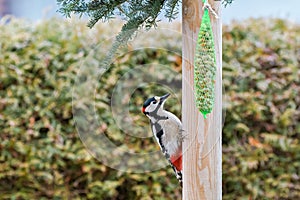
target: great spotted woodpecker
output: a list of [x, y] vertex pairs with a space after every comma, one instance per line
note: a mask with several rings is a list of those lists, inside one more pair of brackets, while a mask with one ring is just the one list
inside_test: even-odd
[[166, 111], [163, 107], [166, 100], [170, 94], [167, 94], [160, 97], [156, 96], [150, 98], [145, 101], [142, 108], [142, 112], [150, 119], [150, 123], [153, 135], [156, 139], [157, 143], [158, 143], [163, 154], [166, 158], [172, 167], [175, 173], [176, 177], [182, 185], [182, 138], [183, 140], [182, 133], [182, 126], [181, 122], [173, 113]]

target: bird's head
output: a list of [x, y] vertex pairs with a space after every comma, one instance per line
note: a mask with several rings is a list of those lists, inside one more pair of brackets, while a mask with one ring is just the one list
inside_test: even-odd
[[166, 94], [160, 97], [159, 96], [155, 96], [150, 98], [145, 101], [142, 108], [142, 112], [147, 116], [149, 117], [150, 116], [157, 114], [158, 111], [163, 110], [163, 106], [166, 100], [170, 95], [169, 93]]

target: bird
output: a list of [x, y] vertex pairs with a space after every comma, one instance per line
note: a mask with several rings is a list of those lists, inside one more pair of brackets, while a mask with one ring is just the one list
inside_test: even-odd
[[150, 98], [145, 101], [142, 107], [142, 111], [150, 120], [150, 124], [152, 132], [163, 154], [168, 161], [174, 171], [176, 177], [181, 185], [182, 187], [182, 143], [183, 139], [182, 132], [182, 124], [178, 117], [172, 113], [168, 111], [164, 110], [164, 104], [170, 95], [169, 93], [162, 96], [154, 96]]

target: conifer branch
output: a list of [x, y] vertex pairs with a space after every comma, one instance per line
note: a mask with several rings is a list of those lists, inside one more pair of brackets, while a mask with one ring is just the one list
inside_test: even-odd
[[[179, 13], [179, 6], [180, 0], [56, 0], [60, 7], [58, 11], [67, 17], [71, 17], [71, 14], [86, 15], [89, 17], [88, 27], [92, 28], [96, 23], [100, 20], [104, 22], [116, 17], [120, 17], [126, 21], [122, 28], [121, 32], [117, 35], [116, 39], [111, 48], [104, 63], [106, 65], [110, 63], [112, 59], [119, 47], [127, 44], [127, 43], [138, 29], [143, 28], [149, 29], [154, 26], [155, 26], [158, 21], [158, 16], [164, 12], [163, 16], [167, 18], [171, 21], [177, 17]], [[234, 0], [222, 0], [225, 5], [231, 4]]]

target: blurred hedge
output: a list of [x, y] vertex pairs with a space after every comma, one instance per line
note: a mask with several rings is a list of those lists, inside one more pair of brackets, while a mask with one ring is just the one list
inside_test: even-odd
[[[78, 71], [83, 61], [100, 62], [100, 52], [90, 53], [100, 43], [118, 31], [118, 22], [114, 25], [99, 25], [91, 30], [87, 29], [84, 23], [76, 21], [71, 22], [54, 19], [46, 21], [34, 26], [26, 21], [11, 19], [9, 23], [3, 18], [0, 25], [0, 137], [0, 187], [1, 199], [160, 199], [180, 199], [181, 192], [170, 168], [144, 174], [124, 173], [105, 166], [90, 155], [80, 140], [75, 128], [72, 112], [72, 87], [76, 81]], [[300, 71], [300, 47], [299, 26], [279, 20], [267, 20], [261, 19], [236, 23], [224, 28], [223, 61], [223, 76], [226, 93], [226, 115], [223, 133], [223, 199], [300, 199], [300, 147], [299, 143], [300, 133], [299, 113]], [[110, 113], [110, 95], [117, 80], [129, 69], [137, 65], [151, 63], [161, 63], [180, 73], [180, 55], [163, 50], [149, 48], [130, 52], [125, 47], [120, 51], [126, 54], [120, 56], [113, 66], [101, 79], [97, 87], [96, 108], [104, 123], [99, 128], [117, 144], [122, 146], [125, 140], [135, 150], [158, 150], [153, 138], [141, 139], [123, 135], [115, 124]], [[145, 97], [158, 93], [162, 93], [164, 89], [150, 86], [135, 91], [130, 102], [130, 114], [134, 116], [139, 127], [136, 131], [149, 131], [148, 121], [140, 112], [140, 107]], [[166, 31], [152, 32], [144, 43], [158, 39], [165, 48], [180, 53], [179, 36], [175, 36]], [[166, 107], [180, 117], [180, 107], [174, 98]]]
[[[28, 22], [15, 19], [2, 19], [0, 27], [0, 45], [1, 49], [0, 58], [0, 93], [1, 97], [0, 106], [1, 153], [0, 160], [0, 199], [79, 199], [83, 198], [92, 199], [149, 199], [153, 198], [170, 199], [178, 199], [181, 195], [177, 182], [170, 168], [144, 174], [124, 173], [105, 166], [90, 155], [82, 143], [75, 128], [72, 112], [72, 89], [77, 80], [77, 74], [82, 64], [100, 63], [100, 59], [109, 43], [104, 41], [112, 37], [114, 32], [118, 32], [119, 23], [112, 25], [99, 25], [91, 30], [87, 28], [85, 23], [76, 21], [70, 22], [54, 19], [46, 21], [34, 26]], [[127, 136], [120, 131], [113, 120], [110, 109], [110, 97], [116, 82], [126, 71], [136, 65], [155, 62], [180, 70], [181, 57], [163, 50], [147, 49], [129, 52], [124, 47], [121, 52], [128, 52], [118, 58], [114, 66], [105, 73], [96, 87], [98, 94], [95, 99], [97, 111], [103, 120], [100, 129], [114, 142], [121, 147], [125, 146], [124, 141], [131, 144], [130, 148], [137, 151], [142, 150], [146, 151], [159, 150], [153, 138], [141, 139]], [[146, 87], [144, 91], [140, 89], [134, 93], [133, 105], [130, 109], [131, 113], [138, 117], [139, 128], [135, 131], [150, 132], [148, 120], [140, 111], [141, 106], [146, 96], [152, 95], [159, 91], [153, 87]], [[152, 36], [152, 40], [165, 39], [165, 48], [180, 52], [180, 46], [175, 47], [177, 44], [172, 35], [167, 33], [163, 35]], [[170, 108], [175, 112], [179, 113], [180, 105]], [[102, 43], [103, 47], [97, 48], [98, 43]]]
[[273, 199], [300, 199], [300, 193], [300, 95], [300, 25], [286, 22], [282, 20], [268, 20], [258, 19], [230, 25], [223, 28], [223, 77], [227, 97], [225, 125], [223, 131], [223, 187], [224, 199]]

